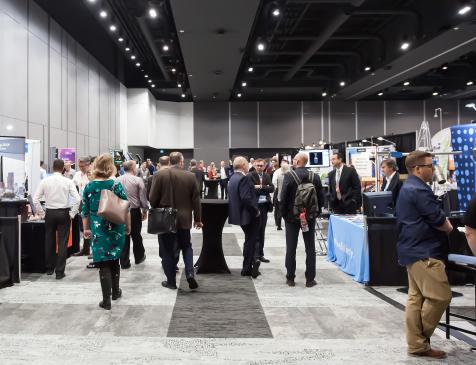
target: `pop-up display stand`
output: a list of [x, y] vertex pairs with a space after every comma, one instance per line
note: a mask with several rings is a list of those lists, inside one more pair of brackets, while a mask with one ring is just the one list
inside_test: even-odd
[[40, 172], [40, 165], [41, 145], [40, 141], [36, 140], [30, 140], [28, 139], [24, 142], [26, 143], [25, 154], [25, 166], [26, 174], [28, 181], [28, 188], [27, 190], [28, 194], [33, 196], [39, 184], [41, 179]]

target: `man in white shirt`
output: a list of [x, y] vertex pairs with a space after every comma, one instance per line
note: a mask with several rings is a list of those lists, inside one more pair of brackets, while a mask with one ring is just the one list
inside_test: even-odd
[[393, 199], [394, 204], [395, 204], [402, 185], [398, 171], [397, 162], [393, 159], [386, 159], [382, 161], [381, 166], [383, 174], [384, 175], [381, 190], [384, 191], [391, 191]]
[[227, 199], [228, 197], [228, 189], [227, 189], [229, 177], [229, 167], [225, 167], [225, 161], [221, 161], [220, 166], [220, 183], [221, 195], [221, 199]]
[[[90, 161], [90, 157], [81, 157], [78, 162], [79, 168], [81, 170], [76, 172], [73, 178], [73, 182], [77, 188], [79, 192], [81, 199], [81, 203], [83, 200], [83, 194], [85, 186], [90, 182], [89, 175]], [[83, 238], [83, 249], [73, 255], [74, 256], [90, 256], [90, 239]], [[80, 230], [82, 231], [82, 219], [78, 216], [76, 216], [73, 222], [73, 229]], [[79, 234], [79, 230], [75, 232]], [[81, 210], [82, 203], [79, 209]]]
[[[64, 164], [63, 160], [56, 159], [53, 163], [53, 174], [40, 182], [34, 197], [33, 202], [38, 213], [45, 216], [45, 227], [46, 263], [47, 275], [52, 275], [56, 270], [56, 279], [59, 280], [65, 277], [64, 273], [66, 264], [68, 239], [71, 220], [78, 212], [81, 199], [72, 180], [67, 178], [62, 175]], [[45, 215], [39, 201], [43, 196], [47, 207]], [[58, 230], [58, 252], [56, 255], [56, 233]], [[71, 198], [75, 200], [71, 206]]]

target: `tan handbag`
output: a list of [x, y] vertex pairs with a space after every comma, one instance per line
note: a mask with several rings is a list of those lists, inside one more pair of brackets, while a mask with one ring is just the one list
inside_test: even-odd
[[116, 195], [115, 195], [113, 191], [116, 184], [115, 182], [111, 189], [112, 190], [104, 189], [101, 192], [97, 215], [112, 223], [117, 224], [127, 224], [130, 202], [122, 199]]

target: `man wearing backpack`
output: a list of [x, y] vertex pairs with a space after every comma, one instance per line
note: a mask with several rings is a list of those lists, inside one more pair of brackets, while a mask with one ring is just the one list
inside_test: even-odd
[[315, 280], [316, 270], [315, 233], [315, 221], [317, 217], [321, 212], [324, 200], [321, 181], [318, 175], [310, 171], [305, 167], [308, 161], [308, 156], [301, 152], [296, 155], [293, 160], [293, 166], [295, 169], [288, 172], [284, 178], [281, 194], [281, 212], [285, 222], [286, 236], [286, 256], [285, 263], [287, 271], [286, 277], [288, 286], [295, 287], [296, 255], [296, 251], [299, 232], [302, 227], [306, 254], [306, 287], [312, 287], [317, 284]]

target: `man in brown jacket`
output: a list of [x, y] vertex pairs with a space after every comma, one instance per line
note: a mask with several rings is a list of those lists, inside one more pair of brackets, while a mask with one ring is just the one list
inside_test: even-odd
[[[198, 285], [194, 277], [193, 260], [193, 254], [190, 230], [192, 226], [192, 221], [195, 228], [200, 229], [203, 225], [201, 222], [201, 206], [199, 193], [194, 173], [183, 170], [184, 160], [183, 155], [179, 152], [172, 152], [170, 155], [170, 168], [160, 170], [154, 175], [152, 187], [149, 197], [150, 204], [152, 208], [166, 207], [172, 207], [178, 210], [177, 217], [177, 232], [174, 234], [162, 234], [159, 242], [160, 250], [163, 256], [163, 262], [164, 271], [168, 281], [162, 281], [162, 286], [171, 289], [177, 289], [176, 282], [176, 273], [175, 268], [178, 261], [178, 254], [182, 251], [183, 258], [185, 265], [185, 270], [190, 289], [196, 289]], [[174, 247], [178, 248], [177, 252]]]

